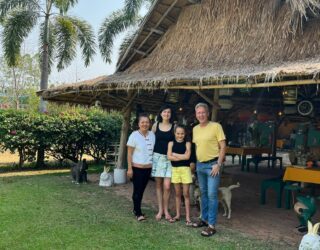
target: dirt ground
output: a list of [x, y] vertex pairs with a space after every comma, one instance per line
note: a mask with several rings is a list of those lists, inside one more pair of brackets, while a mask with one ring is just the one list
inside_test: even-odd
[[18, 154], [11, 154], [10, 152], [6, 151], [7, 152], [0, 153], [0, 166], [13, 164], [19, 161], [19, 159]]
[[[288, 210], [284, 208], [284, 199], [281, 208], [276, 208], [276, 199], [275, 192], [271, 190], [267, 192], [266, 205], [260, 205], [260, 186], [262, 180], [278, 176], [283, 172], [278, 168], [274, 169], [270, 169], [262, 163], [259, 166], [259, 173], [241, 171], [239, 165], [232, 165], [231, 159], [227, 158], [227, 164], [224, 173], [231, 176], [234, 183], [240, 182], [241, 187], [233, 190], [232, 205], [232, 218], [229, 220], [222, 216], [224, 210], [219, 206], [218, 224], [217, 229], [221, 225], [225, 228], [236, 230], [246, 235], [259, 239], [282, 242], [284, 246], [298, 246], [303, 235], [297, 232], [295, 228], [299, 223], [293, 210]], [[144, 195], [143, 202], [157, 210], [156, 194], [154, 181], [150, 181]], [[131, 201], [132, 189], [132, 184], [128, 183], [124, 185], [118, 185], [113, 187], [119, 195], [124, 196]], [[174, 215], [174, 191], [172, 190], [170, 205], [171, 214]], [[193, 219], [197, 219], [199, 213], [197, 208], [193, 205], [192, 210]], [[320, 221], [320, 213], [318, 212], [313, 218], [314, 223]], [[99, 176], [90, 176], [91, 181], [98, 182]], [[289, 162], [284, 159], [285, 164]], [[316, 190], [318, 194], [320, 190]]]
[[[16, 153], [13, 154], [8, 151], [4, 151], [6, 152], [0, 152], [0, 167], [3, 166], [11, 166], [17, 164], [18, 164], [19, 160], [19, 155]], [[84, 157], [88, 160], [92, 160], [92, 157], [87, 155], [84, 155]], [[49, 156], [48, 155], [48, 160], [51, 161], [55, 160], [54, 159], [53, 157]]]

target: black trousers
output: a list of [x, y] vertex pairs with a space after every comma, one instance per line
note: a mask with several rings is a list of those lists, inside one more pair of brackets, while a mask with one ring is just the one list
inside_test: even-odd
[[142, 215], [141, 208], [141, 204], [143, 196], [144, 191], [147, 185], [151, 172], [151, 168], [146, 168], [146, 169], [134, 167], [132, 167], [133, 173], [132, 181], [133, 183], [133, 193], [132, 198], [134, 206], [134, 211], [133, 211], [136, 216], [140, 216]]

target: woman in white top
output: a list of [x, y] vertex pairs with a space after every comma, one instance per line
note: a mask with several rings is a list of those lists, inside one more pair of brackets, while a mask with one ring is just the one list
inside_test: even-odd
[[152, 160], [153, 150], [155, 142], [155, 136], [153, 132], [149, 131], [150, 125], [150, 121], [149, 117], [145, 114], [140, 114], [139, 116], [138, 123], [139, 129], [133, 132], [129, 137], [127, 144], [128, 151], [127, 158], [128, 162], [128, 166], [127, 177], [132, 178], [133, 186], [133, 193], [132, 197], [134, 207], [133, 212], [139, 222], [145, 220], [145, 216], [141, 213], [141, 203], [143, 196], [144, 191], [146, 187], [151, 173], [152, 165]]

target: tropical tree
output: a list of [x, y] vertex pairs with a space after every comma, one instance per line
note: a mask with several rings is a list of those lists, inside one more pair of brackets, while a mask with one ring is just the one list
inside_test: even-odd
[[[142, 18], [140, 17], [139, 12], [144, 4], [148, 8], [150, 8], [155, 0], [125, 0], [125, 4], [124, 8], [113, 12], [113, 13], [104, 20], [99, 30], [99, 34], [98, 38], [99, 42], [99, 47], [103, 58], [107, 63], [111, 63], [111, 56], [113, 45], [114, 40], [117, 35], [137, 25], [141, 22]], [[131, 31], [124, 40], [120, 48], [120, 55], [124, 52], [134, 37], [135, 32]]]
[[1, 70], [0, 75], [0, 94], [2, 91], [2, 99], [4, 103], [8, 103], [12, 108], [19, 109], [21, 105], [21, 101], [28, 106], [31, 96], [33, 97], [35, 92], [39, 89], [40, 74], [39, 61], [39, 57], [37, 54], [35, 55], [26, 54], [19, 57], [18, 61], [15, 66], [9, 67], [5, 60], [0, 56], [0, 66]]
[[[82, 51], [83, 58], [86, 66], [90, 63], [95, 53], [95, 46], [94, 35], [92, 27], [85, 21], [76, 17], [66, 16], [68, 9], [76, 4], [79, 0], [0, 0], [0, 21], [3, 25], [2, 44], [4, 51], [4, 56], [9, 66], [14, 66], [17, 64], [22, 43], [36, 25], [40, 23], [40, 46], [39, 50], [41, 66], [41, 71], [40, 90], [48, 89], [48, 78], [52, 64], [56, 59], [58, 70], [61, 70], [70, 64], [76, 55], [77, 44], [79, 44]], [[38, 159], [37, 166], [44, 165], [44, 150], [38, 151]], [[41, 113], [46, 111], [46, 103], [41, 99], [40, 109]]]
[[[40, 24], [40, 35], [39, 39], [40, 45], [39, 51], [41, 66], [41, 71], [40, 90], [48, 89], [48, 78], [52, 64], [56, 59], [58, 70], [61, 70], [70, 64], [76, 55], [77, 44], [79, 44], [82, 51], [83, 58], [86, 66], [90, 63], [95, 53], [95, 45], [93, 29], [87, 22], [76, 17], [66, 16], [68, 9], [76, 4], [79, 0], [0, 0], [0, 21], [3, 25], [2, 40], [2, 44], [4, 51], [4, 56], [9, 66], [16, 66], [18, 62], [22, 43], [36, 25]], [[41, 111], [45, 111], [45, 106], [43, 101]]]

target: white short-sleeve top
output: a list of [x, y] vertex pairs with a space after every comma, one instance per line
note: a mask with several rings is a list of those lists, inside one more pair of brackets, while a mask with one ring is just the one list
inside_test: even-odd
[[135, 132], [132, 132], [128, 139], [127, 146], [133, 147], [134, 149], [132, 159], [133, 163], [142, 164], [152, 164], [152, 160], [153, 150], [155, 143], [155, 136], [153, 132], [152, 131], [148, 131], [147, 135], [145, 136], [138, 131], [133, 131]]

